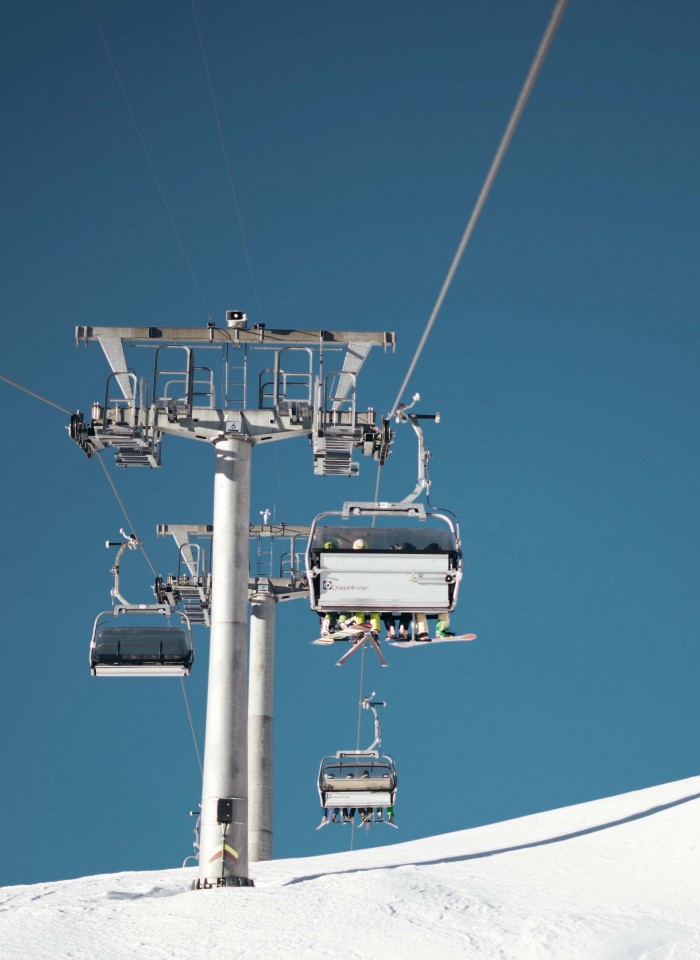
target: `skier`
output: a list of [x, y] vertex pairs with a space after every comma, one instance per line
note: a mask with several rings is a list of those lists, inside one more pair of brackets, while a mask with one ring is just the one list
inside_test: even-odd
[[[363, 808], [359, 808], [358, 811], [360, 815], [361, 819], [363, 823], [371, 822], [374, 811], [374, 809], [370, 807]], [[361, 779], [366, 780], [370, 778], [369, 770], [365, 770], [362, 774]]]
[[[432, 639], [428, 629], [428, 622], [425, 612], [416, 612], [415, 614], [403, 613], [399, 619], [399, 627], [397, 636], [394, 623], [394, 617], [390, 614], [383, 614], [382, 618], [388, 632], [390, 640], [410, 640], [410, 623], [414, 618], [416, 629], [416, 639], [427, 643]], [[456, 636], [449, 629], [449, 612], [445, 611], [438, 614], [436, 636], [441, 639]], [[415, 552], [417, 547], [409, 542], [403, 542], [392, 545], [392, 550], [407, 552]], [[441, 552], [440, 545], [433, 541], [424, 548], [425, 552]]]
[[[375, 641], [379, 641], [380, 623], [380, 615], [377, 611], [369, 613], [361, 611], [355, 613], [354, 620], [347, 620], [348, 626], [352, 623], [362, 627], [368, 620], [372, 637]], [[365, 550], [367, 546], [366, 542], [361, 538], [357, 538], [353, 543], [352, 550]], [[365, 631], [360, 631], [351, 637], [352, 643], [358, 643], [365, 638]]]
[[[451, 638], [455, 636], [454, 632], [449, 630], [450, 616], [448, 611], [442, 611], [438, 616], [436, 630], [436, 638], [441, 639]], [[415, 618], [417, 635], [416, 639], [423, 642], [430, 642], [432, 639], [428, 630], [428, 623], [425, 613], [416, 613]]]
[[410, 640], [410, 626], [412, 615], [410, 614], [402, 613], [399, 618], [398, 633], [396, 627], [394, 614], [390, 612], [381, 613], [381, 619], [387, 632], [387, 638], [389, 641], [402, 640]]
[[[342, 820], [343, 824], [352, 823], [354, 819], [356, 810], [355, 806], [351, 808], [344, 807], [342, 813], [343, 815]], [[348, 774], [346, 778], [348, 780], [354, 780], [354, 774]]]
[[[329, 822], [336, 822], [340, 809], [339, 807], [325, 807], [320, 826], [323, 826]], [[327, 780], [331, 780], [335, 779], [333, 774], [329, 773], [326, 778]]]
[[[450, 618], [449, 611], [445, 611], [438, 614], [436, 629], [436, 638], [441, 639], [447, 639], [455, 636], [454, 632], [449, 630]], [[433, 542], [424, 547], [424, 552], [441, 552], [440, 544]], [[422, 638], [419, 630], [419, 639], [431, 639], [428, 637]]]
[[[321, 631], [320, 632], [321, 637], [325, 638], [332, 637], [334, 633], [343, 631], [346, 627], [346, 621], [349, 617], [349, 613], [339, 612], [326, 612], [319, 614]], [[330, 540], [323, 543], [323, 550], [328, 551], [338, 550], [338, 542]]]

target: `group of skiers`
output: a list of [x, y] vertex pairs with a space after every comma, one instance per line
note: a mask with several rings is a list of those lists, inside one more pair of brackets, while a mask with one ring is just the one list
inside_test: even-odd
[[[326, 639], [336, 635], [345, 637], [352, 627], [358, 627], [357, 632], [351, 634], [349, 638], [353, 643], [358, 643], [365, 639], [367, 629], [371, 634], [372, 638], [378, 641], [380, 634], [380, 623], [384, 623], [388, 641], [408, 641], [412, 639], [428, 642], [432, 639], [428, 630], [428, 622], [425, 613], [402, 613], [398, 619], [398, 630], [395, 616], [390, 612], [381, 613], [360, 611], [355, 613], [345, 612], [328, 612], [321, 616], [321, 636]], [[442, 639], [456, 636], [449, 628], [449, 611], [442, 611], [437, 618], [436, 637]], [[352, 550], [364, 550], [368, 546], [363, 539], [359, 538], [352, 543]], [[337, 550], [337, 544], [331, 540], [323, 544], [323, 550]], [[409, 544], [396, 544], [393, 549], [400, 550], [412, 550], [416, 548]], [[438, 544], [429, 544], [426, 550], [439, 549]], [[415, 623], [415, 635], [411, 635], [411, 621]]]
[[[386, 809], [388, 824], [394, 824], [394, 809], [392, 805], [384, 808], [363, 807], [359, 808], [351, 807], [337, 807], [325, 807], [320, 826], [337, 822], [338, 816], [342, 814], [342, 824], [353, 824], [356, 812], [360, 813], [361, 823], [382, 822], [384, 809]], [[370, 772], [366, 769], [362, 774], [362, 780], [370, 779]], [[347, 774], [346, 780], [354, 780], [354, 774]], [[327, 774], [327, 780], [334, 780], [334, 774]], [[388, 774], [384, 775], [388, 778]]]

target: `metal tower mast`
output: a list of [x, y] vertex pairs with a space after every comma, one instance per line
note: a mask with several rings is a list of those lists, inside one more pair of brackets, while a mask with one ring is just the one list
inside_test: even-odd
[[[297, 540], [307, 540], [310, 526], [269, 524], [269, 511], [265, 511], [263, 524], [250, 526], [250, 537], [258, 543], [258, 569], [250, 584], [251, 619], [250, 640], [250, 663], [248, 733], [249, 817], [249, 855], [252, 862], [273, 859], [273, 719], [275, 623], [277, 602], [308, 597], [309, 592], [303, 553], [297, 550]], [[273, 557], [273, 544], [288, 541], [288, 549], [275, 569]]]
[[[247, 609], [249, 596], [248, 553], [251, 450], [254, 444], [303, 435], [311, 437], [317, 475], [354, 475], [359, 468], [351, 459], [356, 448], [384, 462], [392, 436], [375, 425], [374, 410], [356, 411], [355, 379], [372, 346], [394, 347], [395, 337], [392, 333], [268, 330], [262, 324], [249, 331], [244, 313], [228, 311], [226, 328], [77, 327], [78, 343], [100, 342], [111, 368], [103, 403], [94, 403], [89, 424], [79, 412], [71, 418], [70, 434], [88, 456], [107, 447], [116, 448], [116, 463], [125, 466], [160, 467], [162, 436], [173, 435], [213, 443], [216, 451], [211, 602], [211, 641], [203, 779], [199, 875], [195, 888], [252, 885], [248, 872], [248, 672]], [[125, 345], [156, 348], [152, 379], [134, 373], [126, 363]], [[272, 363], [259, 372], [256, 406], [248, 406], [248, 351], [271, 351]], [[221, 371], [200, 363], [200, 355], [215, 348], [221, 359]], [[325, 372], [329, 351], [343, 349], [342, 365]], [[266, 706], [260, 715], [264, 727]]]
[[[304, 551], [299, 542], [306, 544], [311, 527], [269, 522], [270, 511], [262, 511], [265, 523], [248, 527], [250, 540], [257, 543], [257, 570], [252, 562], [248, 586], [251, 618], [250, 623], [248, 736], [248, 781], [249, 861], [271, 860], [273, 856], [273, 716], [276, 603], [299, 598], [308, 599], [309, 591], [306, 575]], [[207, 551], [198, 541], [211, 540], [214, 526], [205, 524], [158, 524], [158, 536], [172, 535], [178, 546], [180, 559], [177, 575], [169, 575], [165, 582], [159, 577], [154, 591], [159, 602], [181, 610], [190, 622], [210, 626], [211, 579], [206, 566]], [[277, 557], [274, 548], [277, 544], [282, 548]]]

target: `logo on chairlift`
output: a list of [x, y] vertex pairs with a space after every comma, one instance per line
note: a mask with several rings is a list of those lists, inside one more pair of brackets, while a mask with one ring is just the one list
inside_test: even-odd
[[369, 586], [365, 584], [360, 585], [356, 584], [338, 585], [331, 580], [324, 580], [322, 586], [325, 591], [335, 590], [336, 591], [368, 591]]

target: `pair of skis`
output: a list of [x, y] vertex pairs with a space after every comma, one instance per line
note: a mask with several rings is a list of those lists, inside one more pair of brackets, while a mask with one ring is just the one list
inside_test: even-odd
[[[343, 823], [353, 825], [357, 828], [365, 827], [369, 829], [370, 824], [374, 823], [376, 824], [383, 823], [395, 829], [399, 829], [399, 826], [388, 819], [382, 818], [379, 820], [361, 820], [354, 824], [352, 820], [348, 821], [343, 821]], [[326, 818], [316, 827], [316, 830], [320, 830], [328, 825], [332, 821]]]
[[[315, 644], [328, 645], [338, 641], [344, 641], [357, 636], [357, 634], [364, 634], [361, 638], [355, 641], [349, 650], [335, 664], [342, 667], [364, 644], [368, 642], [378, 657], [380, 664], [384, 667], [389, 665], [381, 651], [378, 639], [374, 637], [369, 624], [361, 624], [350, 628], [341, 629], [326, 637], [321, 637], [311, 642]], [[437, 637], [426, 640], [393, 638], [387, 641], [390, 646], [398, 648], [409, 649], [436, 643], [465, 642], [476, 639], [476, 634], [463, 634], [450, 637]]]

